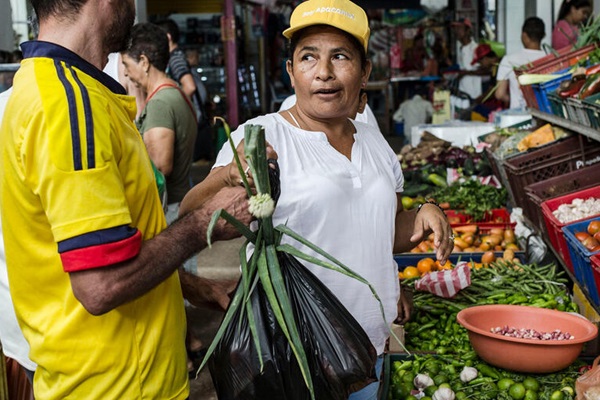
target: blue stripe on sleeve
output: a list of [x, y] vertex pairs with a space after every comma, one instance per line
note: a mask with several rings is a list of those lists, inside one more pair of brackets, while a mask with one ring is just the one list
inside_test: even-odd
[[74, 170], [82, 170], [81, 145], [79, 135], [79, 127], [77, 109], [75, 94], [72, 85], [68, 80], [59, 60], [54, 60], [54, 62], [57, 72], [59, 78], [64, 87], [67, 96], [70, 120], [71, 136], [72, 140], [73, 154]]
[[58, 250], [60, 254], [68, 251], [99, 245], [121, 241], [133, 236], [134, 236], [138, 230], [127, 225], [122, 225], [116, 227], [95, 231], [62, 241], [58, 243]]
[[83, 103], [86, 129], [87, 152], [88, 168], [95, 168], [95, 153], [94, 130], [93, 117], [91, 108], [91, 104], [89, 94], [87, 88], [83, 84], [77, 75], [75, 70], [70, 66], [68, 67], [73, 75], [74, 79], [79, 87], [82, 94]]

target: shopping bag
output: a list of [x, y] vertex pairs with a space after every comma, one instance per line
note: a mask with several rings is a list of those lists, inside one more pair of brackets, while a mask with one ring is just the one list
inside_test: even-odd
[[579, 377], [577, 379], [575, 385], [577, 396], [577, 400], [600, 400], [600, 367], [597, 365], [600, 361], [600, 356], [593, 361], [592, 368]]
[[[284, 280], [293, 308], [293, 313], [299, 327], [301, 340], [307, 356], [315, 391], [315, 398], [321, 400], [346, 400], [350, 393], [360, 389], [375, 380], [374, 368], [377, 355], [367, 335], [359, 324], [325, 285], [292, 256], [287, 253], [278, 253]], [[248, 320], [240, 307], [232, 319], [239, 322], [230, 324], [209, 361], [209, 366], [216, 391], [220, 400], [253, 400], [258, 399], [303, 400], [310, 399], [310, 394], [288, 342], [276, 321], [262, 286], [257, 285], [251, 295], [251, 304], [259, 338], [263, 368], [261, 372], [259, 356], [249, 326]]]

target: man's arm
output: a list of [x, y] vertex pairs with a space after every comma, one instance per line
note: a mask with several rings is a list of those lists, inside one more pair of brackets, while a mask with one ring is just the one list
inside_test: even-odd
[[196, 85], [192, 74], [191, 73], [187, 73], [181, 77], [179, 82], [184, 93], [186, 93], [189, 98], [192, 98], [193, 95], [196, 90]]
[[497, 83], [497, 87], [495, 93], [495, 98], [502, 101], [506, 103], [510, 103], [509, 82], [508, 80], [498, 80]]
[[[150, 240], [144, 242], [138, 255], [131, 259], [114, 265], [70, 273], [71, 285], [75, 296], [92, 315], [100, 315], [145, 294], [173, 274], [184, 261], [207, 246], [206, 229], [215, 209], [223, 208], [245, 224], [249, 224], [251, 220], [245, 191], [240, 187], [229, 187], [220, 191], [203, 205], [176, 221], [160, 234]], [[213, 240], [227, 240], [239, 236], [236, 229], [221, 219], [213, 233]]]

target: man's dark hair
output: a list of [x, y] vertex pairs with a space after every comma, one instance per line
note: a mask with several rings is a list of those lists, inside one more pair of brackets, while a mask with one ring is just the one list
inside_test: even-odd
[[180, 32], [179, 28], [177, 24], [174, 20], [170, 19], [164, 19], [166, 20], [157, 21], [156, 24], [157, 25], [163, 28], [171, 37], [172, 42], [177, 44], [179, 41], [180, 36]]
[[88, 0], [30, 0], [32, 6], [39, 20], [44, 20], [53, 15], [59, 16], [67, 18], [78, 14], [82, 7], [86, 4]]
[[531, 39], [537, 42], [541, 42], [545, 35], [545, 25], [542, 19], [535, 17], [530, 17], [525, 20], [522, 28], [522, 32], [526, 33], [529, 37]]
[[163, 28], [151, 23], [137, 23], [132, 29], [129, 46], [125, 53], [138, 62], [143, 54], [146, 56], [151, 64], [160, 71], [166, 71], [169, 59], [169, 47], [166, 32]]

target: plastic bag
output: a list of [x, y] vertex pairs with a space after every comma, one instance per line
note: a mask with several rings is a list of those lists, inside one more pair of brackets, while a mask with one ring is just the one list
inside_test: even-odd
[[[283, 279], [290, 297], [301, 340], [307, 356], [315, 391], [315, 398], [321, 400], [338, 400], [347, 399], [350, 393], [360, 389], [375, 380], [375, 365], [377, 354], [364, 330], [327, 287], [292, 256], [286, 253], [278, 253]], [[239, 321], [229, 325], [209, 361], [209, 366], [216, 391], [220, 400], [253, 400], [258, 399], [303, 400], [310, 399], [310, 395], [291, 349], [274, 316], [262, 287], [257, 284], [251, 295], [251, 304], [259, 337], [263, 368], [261, 372], [259, 358], [245, 313], [239, 308], [231, 321]]]
[[575, 385], [577, 396], [577, 400], [600, 400], [600, 368], [598, 364], [600, 360], [600, 356], [593, 361], [592, 368], [579, 377], [577, 379]]
[[540, 236], [535, 234], [532, 234], [527, 237], [526, 242], [526, 258], [530, 264], [547, 265], [552, 263], [557, 265], [561, 265], [560, 264], [557, 259], [544, 241]]

